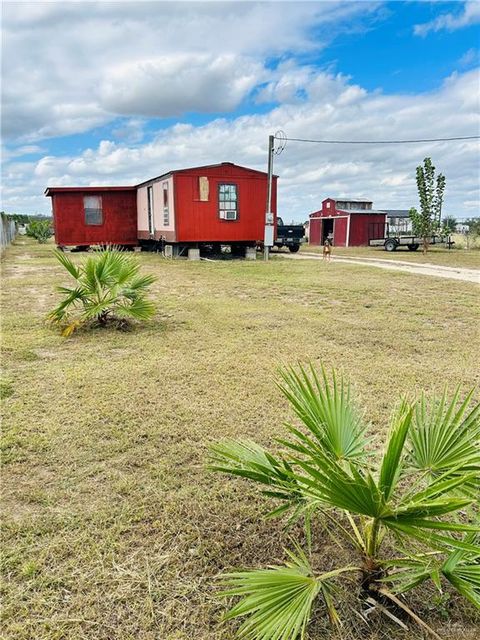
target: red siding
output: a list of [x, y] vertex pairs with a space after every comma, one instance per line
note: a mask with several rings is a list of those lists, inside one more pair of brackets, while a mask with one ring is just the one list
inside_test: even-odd
[[[254, 242], [263, 240], [264, 232], [267, 192], [267, 178], [266, 174], [229, 164], [174, 172], [174, 180], [176, 235], [177, 242]], [[238, 210], [237, 221], [220, 220], [218, 208], [218, 186], [223, 183], [237, 184]], [[202, 175], [209, 178], [209, 201], [199, 201], [198, 180]], [[276, 215], [277, 206], [276, 197], [276, 177], [274, 177], [272, 192], [272, 212]]]
[[334, 220], [333, 245], [338, 247], [341, 246], [346, 246], [346, 242], [348, 221], [348, 217], [342, 217]]
[[[86, 187], [85, 190], [58, 192], [53, 191], [52, 200], [55, 240], [58, 245], [122, 244], [137, 244], [137, 218], [136, 189], [131, 189], [108, 191], [102, 191], [98, 189], [89, 191]], [[103, 223], [99, 225], [86, 225], [83, 202], [83, 197], [90, 195], [102, 196]]]
[[310, 218], [309, 231], [309, 243], [315, 245], [320, 245], [322, 236], [322, 220], [315, 218]]
[[368, 240], [372, 237], [370, 231], [370, 225], [374, 224], [381, 225], [385, 225], [386, 219], [386, 214], [371, 214], [367, 215], [357, 214], [353, 214], [349, 217], [351, 218], [350, 227], [350, 237], [349, 246], [368, 246]]

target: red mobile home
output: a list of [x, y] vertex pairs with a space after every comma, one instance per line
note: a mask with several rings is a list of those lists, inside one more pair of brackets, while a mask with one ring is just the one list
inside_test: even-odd
[[[225, 162], [219, 164], [172, 171], [137, 186], [138, 237], [142, 243], [153, 243], [163, 240], [169, 243], [187, 244], [194, 243], [216, 243], [253, 245], [263, 240], [267, 194], [267, 173]], [[272, 211], [276, 216], [276, 175], [272, 187]]]
[[45, 195], [52, 198], [53, 223], [56, 242], [58, 246], [66, 246], [73, 245], [81, 247], [98, 244], [137, 245], [137, 228], [136, 187], [51, 187], [46, 189]]
[[[160, 242], [185, 246], [203, 244], [230, 244], [234, 246], [252, 246], [263, 241], [268, 181], [266, 173], [229, 163], [225, 163], [172, 171], [133, 187], [49, 187], [44, 194], [52, 197], [55, 238], [58, 245], [65, 246], [71, 245], [86, 246], [98, 244], [141, 245], [155, 248]], [[272, 212], [276, 221], [276, 195], [277, 177], [273, 176], [272, 188]]]
[[322, 209], [309, 215], [309, 240], [310, 244], [322, 245], [326, 238], [330, 238], [335, 246], [367, 246], [370, 239], [384, 238], [386, 229], [386, 212], [372, 210], [372, 201], [362, 200], [352, 200], [327, 198], [322, 203]]

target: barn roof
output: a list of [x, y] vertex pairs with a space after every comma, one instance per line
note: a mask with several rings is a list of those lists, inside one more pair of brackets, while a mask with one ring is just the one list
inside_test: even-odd
[[345, 209], [337, 208], [337, 211], [341, 211], [345, 213], [350, 213], [367, 215], [374, 214], [384, 214], [387, 212], [385, 211], [376, 210], [368, 209]]
[[326, 199], [334, 200], [336, 202], [340, 202], [359, 203], [366, 203], [370, 204], [374, 201], [368, 199], [343, 197], [331, 197]]
[[390, 217], [404, 218], [409, 217], [409, 210], [389, 210], [385, 209], [385, 213], [387, 213], [387, 216]]
[[[382, 211], [378, 210], [354, 209], [338, 209], [336, 210], [346, 214], [350, 214], [375, 215], [385, 215], [387, 211], [383, 210]], [[309, 214], [309, 218], [320, 216], [323, 212], [323, 209], [321, 209], [316, 211]]]

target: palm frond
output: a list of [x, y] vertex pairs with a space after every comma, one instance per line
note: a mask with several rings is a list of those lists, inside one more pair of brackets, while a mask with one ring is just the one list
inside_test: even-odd
[[[416, 539], [424, 545], [432, 549], [436, 549], [450, 552], [452, 549], [464, 551], [474, 552], [479, 548], [466, 541], [462, 540], [446, 535], [435, 534], [433, 530], [427, 530], [425, 526], [418, 527], [409, 523], [398, 521], [392, 519], [384, 523], [390, 529], [406, 536]], [[466, 528], [467, 532], [470, 529]]]
[[480, 544], [479, 546], [480, 538], [477, 534], [467, 534], [465, 541], [477, 547], [476, 550], [469, 551], [465, 550], [458, 550], [454, 552], [449, 556], [441, 567], [441, 571], [445, 578], [453, 585], [455, 589], [476, 606], [480, 610]]
[[229, 440], [218, 443], [210, 447], [211, 460], [210, 469], [252, 480], [266, 486], [262, 491], [265, 495], [277, 498], [287, 503], [272, 513], [278, 514], [295, 504], [303, 503], [306, 499], [299, 485], [292, 475], [292, 468], [286, 460], [276, 458], [259, 445], [250, 440], [244, 439], [239, 441]]
[[109, 309], [115, 304], [116, 300], [116, 296], [110, 296], [108, 297], [102, 297], [99, 301], [96, 297], [91, 297], [84, 302], [83, 308], [82, 315], [85, 320], [92, 320], [98, 318], [103, 314], [108, 313]]
[[58, 290], [67, 296], [47, 315], [47, 318], [53, 322], [59, 323], [63, 321], [68, 315], [70, 307], [75, 306], [76, 303], [84, 300], [84, 293], [82, 288], [71, 289], [64, 287], [59, 287]]
[[465, 468], [474, 469], [480, 474], [480, 403], [468, 411], [473, 395], [473, 390], [468, 393], [463, 401], [459, 405], [459, 397], [460, 391], [458, 387], [452, 399], [448, 403], [446, 388], [440, 400], [433, 398], [429, 406], [424, 394], [416, 405], [413, 419], [414, 427], [411, 431], [409, 437], [411, 445], [411, 465], [417, 469], [434, 474], [453, 469], [461, 470]]
[[125, 318], [139, 320], [148, 320], [155, 314], [156, 308], [154, 303], [142, 297], [137, 297], [127, 303], [123, 302], [116, 305], [115, 310], [115, 315], [120, 318]]
[[68, 256], [63, 252], [58, 250], [53, 252], [56, 258], [65, 269], [76, 279], [78, 279], [81, 273], [81, 268], [76, 266]]
[[418, 586], [427, 580], [432, 578], [433, 574], [438, 572], [440, 564], [437, 559], [432, 559], [428, 562], [413, 561], [403, 563], [400, 568], [398, 562], [394, 565], [397, 570], [390, 574], [381, 581], [391, 583], [393, 592], [397, 594], [404, 593]]
[[135, 277], [131, 279], [128, 284], [128, 288], [132, 290], [138, 291], [139, 290], [143, 290], [147, 288], [157, 280], [156, 276], [150, 275], [142, 275], [144, 276]]
[[343, 378], [332, 372], [330, 381], [323, 366], [319, 376], [311, 364], [308, 371], [300, 365], [298, 374], [293, 367], [279, 371], [283, 382], [278, 384], [279, 388], [289, 401], [294, 411], [312, 435], [324, 449], [337, 459], [346, 460], [355, 460], [365, 457], [367, 440], [365, 433], [366, 428], [352, 400], [350, 386]]
[[328, 458], [318, 456], [310, 463], [298, 458], [294, 458], [295, 467], [299, 467], [304, 473], [300, 473], [296, 468], [291, 475], [302, 489], [304, 494], [322, 502], [326, 505], [343, 509], [353, 514], [369, 516], [375, 518], [380, 517], [384, 511], [386, 506], [383, 496], [369, 472], [360, 472], [352, 465], [349, 472], [345, 471], [338, 462]]
[[411, 422], [412, 414], [412, 410], [408, 405], [403, 401], [394, 417], [386, 451], [384, 455], [380, 470], [379, 487], [386, 501], [390, 499], [400, 474], [402, 467], [402, 457], [405, 441], [407, 437]]
[[349, 571], [358, 571], [359, 567], [347, 567], [315, 576], [305, 554], [297, 548], [297, 553], [287, 552], [290, 559], [284, 566], [274, 566], [266, 569], [233, 573], [225, 576], [229, 589], [222, 594], [226, 596], [241, 596], [242, 600], [226, 614], [226, 619], [248, 616], [239, 629], [239, 636], [253, 640], [294, 640], [299, 637], [303, 638], [311, 613], [313, 603], [320, 591], [327, 594], [325, 600], [330, 614], [334, 610], [330, 595], [331, 589], [329, 582], [341, 573]]

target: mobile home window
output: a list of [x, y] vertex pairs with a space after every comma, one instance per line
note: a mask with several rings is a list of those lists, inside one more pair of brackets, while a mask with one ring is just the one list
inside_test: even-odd
[[164, 226], [168, 226], [169, 224], [169, 214], [168, 191], [168, 182], [164, 182], [163, 185], [163, 222]]
[[88, 225], [99, 225], [103, 224], [102, 200], [101, 196], [84, 196], [84, 202], [85, 224]]
[[219, 215], [220, 219], [229, 220], [236, 220], [238, 216], [238, 202], [237, 185], [233, 184], [219, 184]]

